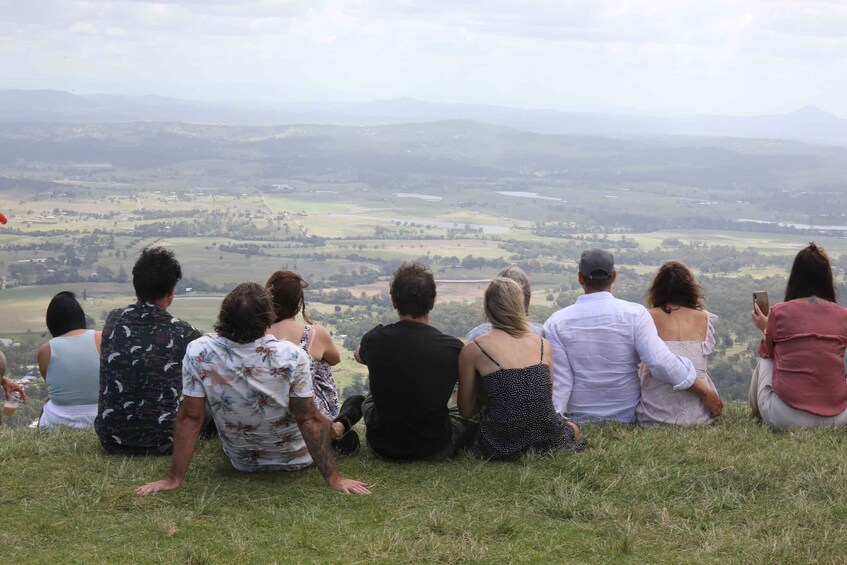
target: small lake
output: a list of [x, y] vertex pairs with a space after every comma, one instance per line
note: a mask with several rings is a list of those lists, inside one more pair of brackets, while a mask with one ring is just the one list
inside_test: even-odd
[[744, 223], [751, 223], [773, 225], [777, 225], [781, 227], [791, 227], [796, 229], [807, 230], [847, 231], [847, 226], [843, 225], [816, 225], [796, 223], [779, 222], [742, 218], [738, 218], [737, 221]]
[[442, 197], [438, 196], [424, 194], [418, 193], [402, 193], [394, 193], [395, 196], [399, 198], [415, 198], [427, 201], [438, 201], [442, 200]]
[[514, 197], [556, 201], [567, 202], [559, 198], [540, 195], [536, 192], [518, 191], [497, 191], [497, 193], [502, 195]]

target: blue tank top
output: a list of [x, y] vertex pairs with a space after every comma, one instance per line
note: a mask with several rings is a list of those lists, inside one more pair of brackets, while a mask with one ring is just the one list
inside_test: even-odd
[[100, 358], [94, 343], [94, 329], [72, 336], [61, 336], [49, 340], [51, 354], [46, 376], [49, 397], [54, 404], [62, 406], [72, 406], [98, 404]]

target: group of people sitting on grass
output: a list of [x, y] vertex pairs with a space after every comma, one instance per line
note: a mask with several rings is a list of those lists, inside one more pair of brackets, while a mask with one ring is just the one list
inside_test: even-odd
[[[714, 315], [704, 310], [704, 295], [689, 268], [673, 260], [660, 267], [647, 294], [648, 308], [613, 297], [611, 290], [617, 275], [610, 251], [589, 249], [580, 257], [578, 278], [584, 292], [575, 303], [553, 314], [543, 326], [529, 322], [530, 284], [523, 270], [504, 268], [486, 289], [483, 302], [486, 322], [469, 332], [466, 344], [428, 324], [436, 296], [434, 275], [420, 263], [405, 263], [394, 273], [389, 293], [399, 321], [373, 328], [362, 337], [354, 358], [368, 367], [369, 396], [350, 396], [340, 406], [331, 368], [341, 357], [327, 329], [310, 321], [305, 309], [304, 280], [294, 272], [278, 271], [263, 285], [241, 282], [223, 300], [214, 333], [204, 334], [168, 313], [182, 269], [171, 251], [157, 247], [145, 249], [132, 271], [137, 302], [109, 313], [102, 332], [86, 329], [85, 313], [70, 292], [56, 294], [47, 310], [47, 326], [53, 338], [38, 351], [38, 362], [50, 394], [39, 425], [93, 427], [107, 452], [130, 455], [173, 454], [169, 477], [137, 488], [139, 495], [179, 488], [201, 433], [217, 434], [233, 466], [240, 471], [296, 470], [315, 465], [332, 488], [345, 493], [369, 493], [365, 483], [340, 476], [334, 455], [356, 453], [361, 441], [353, 426], [364, 418], [367, 446], [377, 457], [390, 460], [444, 460], [466, 447], [487, 460], [514, 460], [526, 452], [584, 448], [579, 425], [604, 422], [691, 425], [710, 423], [722, 413], [723, 404], [709, 376], [706, 359], [715, 346]], [[751, 319], [764, 334], [749, 394], [752, 411], [773, 429], [847, 425], [847, 387], [843, 359], [847, 344], [847, 311], [836, 304], [830, 261], [822, 249], [811, 243], [796, 256], [783, 301], [766, 315], [754, 306]]]

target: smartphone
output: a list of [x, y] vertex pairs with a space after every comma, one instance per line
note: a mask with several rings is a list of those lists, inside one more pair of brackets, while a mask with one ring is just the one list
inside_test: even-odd
[[769, 304], [768, 293], [765, 291], [757, 291], [753, 293], [753, 297], [754, 303], [758, 305], [763, 315], [768, 316], [769, 308]]

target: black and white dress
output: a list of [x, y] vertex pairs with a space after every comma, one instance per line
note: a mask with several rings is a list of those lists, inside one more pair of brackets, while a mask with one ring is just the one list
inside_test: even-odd
[[528, 451], [544, 452], [563, 448], [580, 450], [586, 445], [585, 440], [576, 440], [574, 431], [567, 420], [556, 413], [552, 404], [552, 386], [549, 368], [543, 364], [544, 341], [541, 337], [541, 358], [538, 364], [526, 367], [505, 369], [474, 340], [482, 352], [499, 368], [495, 371], [478, 378], [487, 399], [487, 410], [482, 418], [474, 448], [479, 455], [487, 459], [502, 460], [515, 460]]

